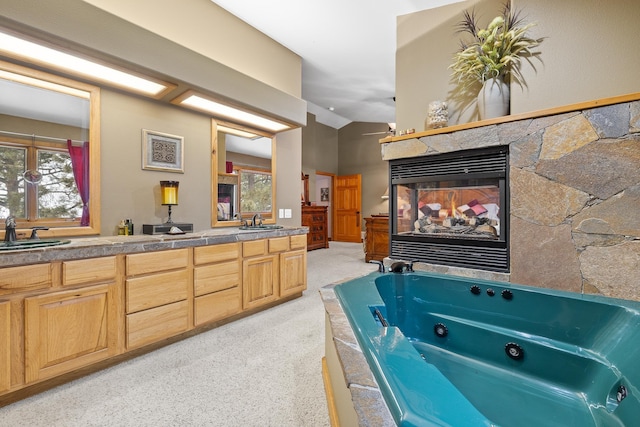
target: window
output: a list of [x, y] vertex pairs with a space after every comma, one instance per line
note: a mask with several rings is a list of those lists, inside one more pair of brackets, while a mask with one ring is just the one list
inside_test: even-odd
[[[70, 156], [65, 145], [53, 143], [37, 143], [33, 141], [14, 139], [10, 142], [3, 138], [0, 142], [0, 219], [13, 214], [20, 222], [25, 221], [31, 224], [45, 225], [49, 226], [62, 222], [66, 225], [78, 225], [82, 210], [82, 202], [77, 189], [73, 173]], [[30, 183], [29, 173], [35, 173], [42, 177], [38, 184]]]
[[267, 217], [271, 217], [272, 205], [272, 179], [271, 172], [267, 171], [246, 169], [239, 169], [240, 181], [240, 198], [241, 212], [244, 214], [252, 214], [259, 213]]

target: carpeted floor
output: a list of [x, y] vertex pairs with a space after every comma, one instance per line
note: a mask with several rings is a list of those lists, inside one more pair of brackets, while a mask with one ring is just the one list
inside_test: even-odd
[[116, 426], [182, 426], [251, 427], [255, 426], [300, 427], [329, 426], [329, 422], [321, 371], [321, 359], [324, 354], [324, 309], [317, 291], [322, 286], [376, 270], [375, 265], [365, 263], [362, 244], [331, 242], [330, 248], [308, 252], [308, 289], [300, 298], [201, 334], [0, 409], [0, 426], [59, 427]]

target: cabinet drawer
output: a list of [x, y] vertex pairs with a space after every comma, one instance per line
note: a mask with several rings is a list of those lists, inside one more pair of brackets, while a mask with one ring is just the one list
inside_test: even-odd
[[241, 311], [241, 295], [239, 286], [199, 297], [194, 299], [194, 320], [196, 326], [217, 320], [220, 320], [235, 314]]
[[292, 250], [306, 248], [307, 236], [303, 234], [304, 235], [296, 235], [290, 236], [290, 247]]
[[173, 269], [184, 268], [188, 265], [188, 249], [182, 249], [145, 253], [127, 255], [126, 260], [126, 272], [127, 276], [137, 275], [169, 270]]
[[72, 261], [66, 261], [62, 263], [62, 284], [65, 286], [114, 280], [116, 276], [116, 256]]
[[223, 244], [208, 246], [194, 248], [194, 264], [198, 265], [216, 262], [227, 261], [238, 259], [241, 257], [239, 243], [229, 243], [227, 244]]
[[188, 301], [178, 302], [128, 315], [126, 316], [127, 338], [127, 348], [129, 349], [152, 343], [178, 334], [188, 330]]
[[186, 270], [163, 273], [137, 278], [126, 279], [126, 312], [131, 313], [150, 308], [186, 299], [188, 295], [188, 274]]
[[202, 266], [194, 268], [194, 292], [195, 296], [203, 295], [208, 293], [215, 292], [230, 288], [239, 286], [240, 282], [240, 261], [229, 261], [231, 262], [219, 263], [214, 265]]
[[243, 242], [243, 257], [249, 257], [263, 255], [267, 254], [267, 241], [263, 239], [259, 240]]
[[273, 253], [282, 252], [289, 250], [289, 236], [284, 237], [272, 238], [268, 239], [269, 249], [269, 253]]
[[25, 266], [4, 268], [0, 270], [0, 295], [31, 290], [49, 288], [52, 284], [52, 264], [36, 264]]

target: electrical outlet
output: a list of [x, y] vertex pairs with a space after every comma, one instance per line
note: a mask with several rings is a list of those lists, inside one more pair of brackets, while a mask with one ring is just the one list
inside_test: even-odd
[[284, 209], [280, 208], [282, 209], [279, 209], [279, 217], [280, 219], [284, 218], [285, 214], [284, 213]]
[[284, 214], [284, 218], [292, 218], [292, 210], [290, 209], [285, 209], [284, 212], [285, 210]]

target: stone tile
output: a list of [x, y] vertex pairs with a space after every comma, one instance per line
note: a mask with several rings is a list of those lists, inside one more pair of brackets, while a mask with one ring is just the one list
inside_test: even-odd
[[[538, 224], [553, 226], [563, 223], [567, 217], [574, 215], [582, 209], [589, 199], [589, 195], [583, 192], [547, 179], [532, 172], [510, 167], [511, 215]], [[516, 234], [512, 231], [512, 238]]]
[[603, 200], [608, 198], [630, 186], [640, 182], [640, 133], [628, 139], [615, 140], [611, 139], [604, 139], [591, 143], [565, 155], [560, 159], [540, 160], [536, 168], [536, 173], [558, 182], [591, 194]]
[[440, 134], [421, 138], [421, 140], [428, 148], [428, 153], [443, 153], [460, 150], [461, 149], [453, 137], [449, 134]]
[[570, 225], [549, 226], [539, 225], [512, 216], [511, 221], [511, 282], [534, 286], [580, 292], [582, 288], [582, 279], [576, 251], [572, 240], [571, 229]]
[[580, 114], [580, 112], [576, 112], [572, 112], [556, 115], [542, 117], [533, 119], [530, 124], [527, 131], [528, 134], [532, 134], [551, 126], [576, 116]]
[[427, 153], [427, 146], [418, 139], [411, 139], [390, 143], [381, 144], [382, 160], [389, 160], [393, 159], [420, 156]]
[[591, 123], [596, 130], [600, 138], [617, 138], [627, 134], [629, 130], [629, 103], [618, 104], [595, 108], [584, 111], [584, 115]]
[[572, 234], [575, 247], [580, 251], [589, 246], [610, 246], [617, 245], [625, 241], [629, 240], [627, 237], [619, 235], [609, 234], [595, 234], [595, 231], [583, 232], [576, 232], [575, 228]]
[[454, 145], [459, 147], [460, 150], [478, 148], [501, 145], [497, 124], [491, 126], [484, 126], [460, 131], [452, 134], [452, 138], [455, 142]]
[[595, 288], [600, 293], [606, 296], [634, 300], [640, 300], [640, 291], [637, 274], [640, 269], [640, 241], [628, 241], [619, 245], [603, 247], [588, 247], [581, 253], [579, 258], [586, 287], [592, 294]]
[[360, 427], [395, 427], [396, 425], [388, 408], [384, 402], [381, 392], [377, 389], [373, 389], [358, 387], [351, 387], [350, 391], [354, 399], [354, 404]]
[[543, 143], [540, 156], [541, 159], [557, 159], [585, 145], [598, 139], [598, 134], [588, 120], [582, 115], [577, 115], [568, 119], [548, 127], [545, 131], [543, 137]]
[[504, 145], [513, 143], [518, 141], [530, 134], [530, 126], [533, 119], [528, 119], [524, 120], [520, 120], [512, 122], [503, 123], [498, 126], [498, 131], [500, 143]]
[[640, 132], [640, 101], [635, 101], [630, 103], [630, 116], [629, 133], [635, 133]]
[[533, 167], [538, 160], [542, 143], [542, 132], [538, 132], [527, 136], [517, 142], [511, 143], [509, 151], [509, 162], [511, 166], [520, 168]]
[[611, 234], [640, 237], [640, 185], [636, 185], [613, 197], [599, 204], [590, 207], [577, 214], [572, 220], [574, 229], [579, 232], [602, 234]]
[[355, 348], [342, 342], [339, 340], [334, 339], [335, 345], [345, 378], [348, 386], [355, 384], [371, 387], [378, 387], [367, 362], [359, 347]]

